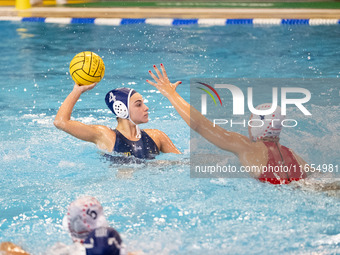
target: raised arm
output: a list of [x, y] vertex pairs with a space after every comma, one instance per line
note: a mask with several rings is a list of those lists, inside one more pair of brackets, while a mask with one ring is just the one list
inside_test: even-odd
[[79, 139], [86, 141], [95, 143], [99, 148], [111, 151], [113, 147], [112, 140], [106, 139], [110, 131], [108, 127], [97, 125], [87, 125], [78, 121], [71, 120], [71, 115], [74, 107], [81, 95], [83, 93], [94, 88], [97, 83], [86, 86], [80, 86], [75, 84], [73, 89], [62, 104], [54, 120], [54, 124], [57, 128], [62, 130]]
[[251, 142], [249, 138], [240, 134], [234, 132], [230, 132], [218, 126], [214, 127], [212, 122], [205, 117], [197, 110], [193, 107], [180, 96], [176, 91], [177, 86], [182, 83], [179, 81], [173, 84], [169, 80], [166, 71], [163, 65], [161, 64], [162, 74], [156, 66], [154, 66], [155, 71], [157, 76], [150, 71], [149, 72], [151, 76], [155, 82], [147, 80], [147, 82], [155, 87], [167, 98], [177, 111], [186, 123], [195, 131], [201, 135], [210, 142], [222, 149], [232, 152], [235, 154], [239, 155], [250, 147]]

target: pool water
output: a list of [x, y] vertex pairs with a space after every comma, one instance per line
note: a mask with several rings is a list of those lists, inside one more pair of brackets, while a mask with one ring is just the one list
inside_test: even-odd
[[[81, 195], [94, 195], [102, 204], [110, 224], [120, 232], [130, 251], [140, 250], [148, 254], [308, 254], [314, 252], [324, 254], [340, 254], [340, 199], [321, 192], [289, 186], [276, 186], [262, 183], [250, 178], [200, 179], [190, 178], [190, 130], [165, 98], [145, 81], [153, 64], [164, 63], [171, 81], [183, 81], [178, 90], [185, 100], [190, 100], [190, 78], [292, 78], [329, 80], [312, 86], [312, 118], [303, 118], [297, 132], [289, 130], [282, 133], [282, 143], [292, 148], [308, 162], [339, 164], [339, 102], [340, 26], [254, 26], [240, 25], [221, 27], [178, 26], [170, 27], [143, 25], [111, 26], [42, 24], [38, 23], [0, 22], [1, 69], [0, 104], [1, 111], [0, 140], [1, 147], [0, 154], [0, 241], [11, 241], [20, 245], [33, 254], [42, 254], [56, 242], [72, 243], [62, 224], [62, 219], [66, 212], [68, 204]], [[117, 164], [106, 159], [94, 145], [78, 140], [55, 128], [53, 121], [59, 107], [74, 85], [68, 73], [69, 61], [78, 53], [87, 50], [95, 52], [103, 58], [106, 66], [105, 78], [94, 89], [82, 95], [73, 112], [74, 118], [85, 123], [105, 125], [114, 128], [117, 121], [106, 107], [104, 99], [106, 93], [116, 87], [128, 86], [135, 89], [143, 95], [149, 108], [150, 121], [141, 128], [156, 128], [164, 131], [181, 151], [182, 155], [161, 154], [156, 160], [141, 164]], [[234, 156], [227, 152], [225, 157], [238, 164]]]

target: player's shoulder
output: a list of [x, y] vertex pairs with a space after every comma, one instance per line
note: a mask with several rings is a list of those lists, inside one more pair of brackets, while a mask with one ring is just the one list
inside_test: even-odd
[[143, 131], [145, 131], [149, 136], [162, 137], [167, 135], [162, 131], [157, 129], [156, 129], [143, 129]]
[[116, 134], [113, 129], [110, 128], [106, 126], [102, 125], [92, 125], [93, 129], [94, 128], [99, 132], [103, 133], [107, 133], [114, 136], [115, 138]]

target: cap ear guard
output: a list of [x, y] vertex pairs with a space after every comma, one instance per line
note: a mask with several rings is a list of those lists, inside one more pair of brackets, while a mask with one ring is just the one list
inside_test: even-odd
[[117, 117], [125, 119], [129, 117], [128, 109], [124, 103], [120, 101], [115, 101], [112, 106], [112, 108], [114, 112]]

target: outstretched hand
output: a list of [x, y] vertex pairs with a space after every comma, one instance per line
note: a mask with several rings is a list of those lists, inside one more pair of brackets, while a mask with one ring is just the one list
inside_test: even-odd
[[79, 85], [75, 83], [73, 90], [80, 91], [78, 92], [84, 93], [86, 91], [93, 89], [97, 84], [97, 82], [89, 85]]
[[153, 73], [150, 69], [149, 73], [154, 80], [154, 82], [150, 81], [151, 80], [146, 80], [148, 83], [155, 87], [166, 97], [170, 96], [171, 94], [175, 92], [178, 85], [182, 83], [181, 81], [177, 81], [176, 83], [171, 83], [168, 78], [166, 71], [163, 64], [160, 64], [160, 65], [162, 72], [162, 74], [159, 70], [156, 66], [156, 65], [153, 66], [157, 75], [157, 76], [153, 74]]

